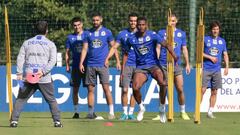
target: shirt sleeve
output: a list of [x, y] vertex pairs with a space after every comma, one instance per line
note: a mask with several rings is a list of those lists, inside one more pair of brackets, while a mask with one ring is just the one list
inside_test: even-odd
[[114, 38], [112, 32], [109, 30], [107, 34], [107, 41], [110, 42], [114, 40]]
[[26, 40], [21, 47], [19, 53], [17, 57], [17, 74], [22, 74], [23, 72], [23, 67], [25, 62], [25, 58], [26, 52], [25, 48]]
[[90, 32], [86, 31], [84, 35], [84, 37], [82, 41], [84, 42], [82, 43], [88, 43], [90, 36]]
[[227, 52], [226, 41], [224, 39], [223, 42], [224, 47], [223, 48], [223, 52]]
[[49, 59], [46, 67], [44, 68], [43, 73], [45, 75], [49, 73], [55, 65], [57, 60], [57, 49], [54, 43], [53, 44], [49, 51]]
[[154, 41], [155, 39], [157, 44], [161, 44], [164, 40], [164, 36], [162, 36], [159, 34], [153, 33]]
[[186, 37], [186, 33], [184, 32], [182, 32], [182, 45], [180, 46], [186, 46], [187, 44]]
[[117, 43], [121, 44], [121, 41], [122, 37], [121, 33], [119, 33], [116, 38], [117, 39], [115, 39]]
[[71, 45], [70, 47], [71, 43], [70, 45], [70, 40], [69, 35], [66, 40], [66, 49], [70, 49]]
[[125, 53], [127, 53], [131, 50], [129, 49], [133, 46], [130, 44], [130, 40], [128, 39], [127, 39], [126, 43], [123, 47], [122, 45], [122, 51]]

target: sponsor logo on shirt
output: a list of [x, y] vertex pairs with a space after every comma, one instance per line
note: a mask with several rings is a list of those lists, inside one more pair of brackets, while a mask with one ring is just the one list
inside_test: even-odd
[[77, 40], [82, 40], [82, 39], [81, 35], [77, 35]]
[[143, 38], [141, 37], [142, 38], [138, 38], [138, 41], [140, 44], [143, 43]]
[[98, 37], [99, 35], [99, 31], [95, 31], [94, 34], [95, 37]]
[[213, 56], [217, 56], [219, 53], [219, 49], [216, 47], [213, 47], [209, 48], [209, 54]]
[[98, 39], [94, 39], [92, 42], [92, 47], [95, 48], [100, 48], [102, 45], [102, 41]]
[[213, 44], [217, 45], [217, 40], [215, 39], [213, 39]]
[[138, 50], [141, 55], [144, 55], [148, 53], [149, 52], [149, 48], [147, 48], [147, 47], [143, 45], [139, 47]]

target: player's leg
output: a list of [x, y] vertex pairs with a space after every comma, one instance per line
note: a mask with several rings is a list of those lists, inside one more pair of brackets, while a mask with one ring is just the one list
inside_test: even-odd
[[37, 89], [35, 85], [31, 85], [31, 84], [25, 82], [23, 87], [19, 89], [19, 92], [16, 100], [14, 104], [12, 113], [10, 123], [10, 127], [17, 127], [19, 118], [20, 116], [20, 114], [22, 110], [23, 106], [27, 101], [34, 93], [36, 90]]
[[133, 95], [131, 95], [130, 100], [130, 104], [128, 118], [130, 120], [135, 120], [136, 118], [134, 115], [134, 110], [136, 102]]
[[73, 67], [71, 74], [71, 82], [70, 86], [71, 85], [73, 89], [73, 93], [72, 97], [74, 108], [74, 114], [72, 118], [79, 118], [78, 102], [78, 97], [79, 89], [81, 78], [79, 69], [74, 69]]
[[222, 88], [222, 84], [221, 80], [222, 76], [221, 78], [221, 72], [219, 71], [220, 72], [215, 72], [212, 77], [212, 83], [211, 81], [212, 86], [210, 99], [210, 103], [208, 113], [208, 117], [211, 118], [216, 118], [213, 114], [215, 103], [216, 105], [217, 95], [217, 90]]
[[100, 67], [99, 69], [98, 67], [98, 72], [97, 72], [99, 75], [100, 83], [101, 83], [106, 97], [107, 103], [109, 107], [109, 112], [108, 119], [114, 119], [115, 117], [114, 112], [114, 108], [113, 103], [112, 94], [109, 87], [109, 69], [105, 67]]
[[120, 120], [127, 120], [128, 118], [128, 88], [131, 80], [129, 78], [129, 70], [130, 70], [129, 66], [125, 66], [123, 71], [122, 72], [120, 80], [120, 86], [122, 89], [121, 100], [122, 102], [123, 112], [120, 117]]
[[203, 69], [202, 83], [202, 88], [201, 101], [202, 103], [203, 97], [209, 85], [209, 83], [212, 77], [212, 73], [208, 71], [204, 71]]
[[[160, 100], [159, 111], [160, 115], [159, 116], [161, 117], [159, 117], [160, 122], [164, 123], [166, 122], [165, 105], [166, 92], [167, 86], [166, 78], [165, 78], [163, 70], [157, 66], [153, 66], [155, 67], [152, 67], [151, 72], [152, 77], [157, 81], [159, 86], [160, 86], [160, 90], [159, 94], [160, 98], [159, 96]], [[157, 119], [159, 118], [155, 118], [154, 120]]]
[[122, 93], [121, 98], [122, 100], [123, 112], [120, 117], [120, 120], [127, 120], [128, 118], [132, 120], [136, 118], [134, 116], [133, 114], [135, 103], [134, 97], [132, 95], [130, 98], [130, 104], [129, 113], [131, 114], [128, 114], [128, 89], [132, 80], [133, 70], [134, 72], [134, 67], [129, 66], [125, 66], [124, 70], [122, 71], [122, 75], [120, 81], [120, 85], [122, 88]]
[[[134, 98], [133, 93], [130, 98], [130, 104], [128, 118], [130, 120], [135, 120], [136, 118], [133, 113], [134, 113], [134, 110], [136, 102]], [[129, 85], [132, 86], [133, 75], [136, 68], [137, 67], [131, 67], [130, 73], [132, 74], [129, 74], [130, 81], [130, 85], [129, 83], [128, 87]]]
[[137, 118], [138, 121], [141, 121], [143, 119], [143, 115], [145, 111], [144, 103], [143, 103], [141, 94], [140, 90], [142, 86], [147, 80], [147, 76], [146, 73], [148, 73], [143, 70], [137, 69], [136, 69], [134, 74], [133, 77], [133, 93], [134, 97], [140, 108], [139, 111]]
[[88, 111], [87, 118], [91, 119], [95, 119], [97, 117], [95, 113], [94, 112], [94, 92], [96, 81], [96, 68], [94, 67], [87, 67], [86, 73], [85, 84], [87, 86], [88, 92]]
[[185, 99], [183, 87], [183, 77], [182, 73], [178, 73], [180, 74], [176, 74], [174, 78], [174, 82], [178, 95], [178, 100], [180, 108], [180, 113], [181, 113], [180, 115], [182, 119], [186, 120], [190, 120], [190, 119], [186, 112], [185, 111]]
[[44, 98], [48, 104], [51, 112], [54, 124], [54, 127], [63, 127], [63, 126], [60, 121], [60, 111], [58, 107], [58, 104], [54, 96], [54, 89], [53, 82], [49, 83], [44, 83], [38, 84], [38, 88], [42, 94]]

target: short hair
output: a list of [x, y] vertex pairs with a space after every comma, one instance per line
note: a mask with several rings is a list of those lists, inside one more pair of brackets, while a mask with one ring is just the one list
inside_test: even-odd
[[99, 16], [102, 17], [101, 13], [99, 12], [93, 12], [92, 14], [92, 18], [93, 17]]
[[178, 20], [178, 17], [176, 13], [174, 12], [172, 12], [171, 15], [171, 17], [176, 17]]
[[83, 20], [79, 17], [74, 17], [73, 19], [72, 17], [71, 24], [73, 25], [74, 22], [82, 22]]
[[128, 16], [128, 18], [133, 17], [138, 17], [137, 13], [130, 13]]
[[147, 18], [145, 17], [138, 17], [137, 22], [142, 21], [143, 21], [147, 22]]
[[212, 21], [210, 25], [210, 30], [211, 30], [215, 27], [219, 27], [220, 31], [221, 29], [221, 25], [219, 21]]
[[35, 26], [36, 28], [36, 33], [38, 34], [45, 35], [47, 31], [48, 27], [48, 25], [47, 21], [38, 21]]

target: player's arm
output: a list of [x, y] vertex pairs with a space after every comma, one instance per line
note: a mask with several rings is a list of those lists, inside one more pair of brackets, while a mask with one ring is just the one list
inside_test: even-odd
[[16, 72], [17, 76], [17, 80], [22, 80], [23, 78], [22, 79], [23, 71], [23, 67], [25, 62], [25, 58], [26, 52], [25, 54], [25, 49], [24, 42], [20, 49], [19, 53], [17, 57], [17, 74]]
[[89, 43], [85, 42], [83, 44], [82, 53], [81, 51], [80, 61], [79, 68], [82, 73], [85, 71], [84, 66], [83, 64], [87, 54], [88, 48], [88, 44]]
[[[120, 44], [118, 42], [114, 42], [111, 44], [112, 41], [110, 42], [111, 48], [106, 59], [105, 60], [105, 66], [108, 67], [109, 65], [109, 60], [113, 55], [114, 53], [116, 58], [117, 64], [119, 63], [120, 64], [119, 56], [118, 53], [117, 48], [118, 48]], [[117, 52], [117, 57], [116, 55]]]
[[172, 46], [168, 45], [166, 41], [165, 40], [161, 42], [161, 45], [167, 49], [172, 56], [175, 62], [177, 62], [178, 58], [175, 53]]
[[128, 58], [128, 53], [124, 53], [123, 55], [122, 64], [122, 68], [121, 66], [122, 71], [123, 71], [127, 62]]
[[189, 59], [187, 46], [182, 46], [182, 50], [184, 59], [185, 60], [186, 68], [186, 74], [189, 74], [191, 69], [190, 70]]
[[69, 72], [70, 72], [70, 67], [69, 63], [70, 59], [70, 52], [69, 48], [66, 48], [65, 56], [66, 66], [66, 71]]
[[229, 62], [229, 57], [227, 51], [224, 51], [223, 54], [225, 65], [224, 75], [227, 75], [228, 74]]
[[217, 63], [218, 60], [217, 57], [214, 57], [205, 53], [203, 53], [203, 58], [211, 60], [213, 63]]
[[55, 65], [57, 60], [57, 56], [56, 58], [57, 54], [57, 49], [55, 45], [54, 43], [50, 49], [49, 56], [50, 54], [48, 61], [49, 62], [45, 65], [47, 65], [41, 72], [39, 71], [38, 73], [39, 77], [44, 76], [50, 72]]
[[158, 61], [160, 58], [161, 48], [161, 44], [157, 44], [156, 49], [157, 57]]

